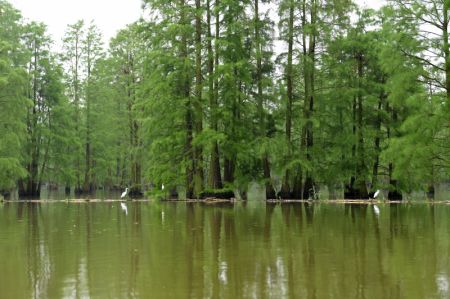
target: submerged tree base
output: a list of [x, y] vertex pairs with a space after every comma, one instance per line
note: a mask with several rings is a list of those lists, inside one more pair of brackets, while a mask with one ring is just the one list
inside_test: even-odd
[[[307, 204], [311, 205], [320, 204], [325, 204], [361, 205], [365, 205], [384, 204], [388, 205], [393, 204], [420, 204], [439, 205], [441, 204], [450, 205], [450, 200], [434, 201], [424, 200], [424, 201], [396, 200], [373, 200], [355, 199], [351, 200], [347, 199], [323, 200], [313, 200], [291, 199], [271, 199], [263, 201], [268, 204]], [[85, 199], [81, 198], [60, 200], [53, 200], [45, 199], [43, 200], [35, 199], [13, 200], [5, 198], [2, 199], [0, 194], [0, 201], [6, 204], [11, 203], [30, 203], [51, 204], [55, 203], [78, 204], [103, 203], [116, 203], [123, 202], [126, 200], [118, 199], [97, 199], [99, 198]], [[247, 201], [238, 200], [235, 198], [226, 199], [212, 198], [206, 198], [204, 199], [166, 199], [161, 201], [170, 202], [209, 204], [233, 204], [239, 202], [247, 203]], [[134, 202], [154, 202], [156, 199], [143, 198], [139, 199], [131, 199], [127, 201]]]
[[131, 189], [129, 193], [128, 192], [129, 197], [134, 199], [137, 198], [141, 198], [145, 195], [144, 194], [140, 189]]
[[403, 198], [402, 193], [395, 190], [393, 191], [389, 191], [388, 196], [388, 200], [392, 201], [393, 200], [402, 200]]
[[203, 200], [208, 199], [212, 199], [210, 198], [217, 199], [227, 199], [229, 200], [234, 198], [235, 196], [234, 191], [230, 189], [226, 188], [222, 189], [215, 189], [205, 190], [201, 192], [199, 198]]
[[346, 186], [346, 189], [344, 193], [344, 199], [354, 200], [361, 199], [367, 200], [371, 198], [370, 196], [364, 188], [357, 189], [352, 186]]

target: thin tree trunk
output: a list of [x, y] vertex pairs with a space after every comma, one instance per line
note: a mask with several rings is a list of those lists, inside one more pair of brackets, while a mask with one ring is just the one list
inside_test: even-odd
[[[51, 138], [49, 137], [47, 141], [47, 146], [46, 144], [45, 152], [42, 164], [41, 169], [39, 173], [38, 186], [38, 193], [40, 194], [42, 182], [46, 167], [48, 162], [49, 154], [50, 150]], [[49, 131], [53, 130], [52, 129], [51, 124], [51, 113], [49, 108], [47, 114], [48, 112], [49, 124]]]
[[30, 61], [29, 70], [33, 77], [31, 83], [32, 87], [29, 91], [29, 95], [33, 102], [31, 113], [28, 113], [28, 132], [30, 140], [30, 157], [31, 159], [27, 165], [28, 175], [26, 183], [26, 187], [20, 195], [23, 196], [30, 196], [32, 197], [39, 196], [38, 184], [39, 164], [39, 153], [40, 149], [37, 135], [38, 117], [38, 113], [37, 108], [39, 99], [38, 98], [38, 92], [37, 87], [38, 58], [37, 37], [34, 35], [32, 54], [33, 52], [33, 62]]
[[129, 84], [128, 89], [129, 90], [128, 95], [129, 100], [128, 109], [130, 128], [130, 148], [132, 149], [131, 154], [131, 177], [130, 196], [138, 196], [142, 195], [141, 188], [141, 168], [140, 163], [138, 157], [138, 150], [140, 145], [139, 136], [139, 124], [134, 116], [133, 111], [134, 106], [136, 102], [136, 85], [134, 57], [133, 53], [128, 52], [127, 56], [128, 80]]
[[[182, 73], [182, 83], [181, 94], [185, 102], [185, 126], [186, 132], [185, 155], [185, 160], [187, 161], [186, 172], [186, 194], [187, 198], [193, 198], [194, 194], [194, 185], [193, 185], [195, 165], [194, 161], [194, 154], [192, 145], [193, 137], [193, 117], [191, 100], [190, 95], [190, 81], [188, 71], [187, 69], [184, 69]], [[187, 37], [184, 31], [181, 36], [180, 55], [180, 59], [185, 62], [188, 57]], [[186, 21], [185, 8], [186, 10], [185, 0], [180, 0], [180, 26], [186, 26]]]
[[[448, 28], [450, 20], [449, 21], [449, 16], [448, 11], [449, 13], [450, 4], [448, 1], [444, 1], [443, 16], [443, 49], [445, 61], [445, 82], [447, 102], [447, 107], [449, 112], [450, 112], [450, 53], [449, 36]], [[449, 127], [450, 125], [450, 113], [449, 114], [448, 112], [449, 118]]]
[[38, 120], [38, 114], [37, 107], [39, 102], [37, 88], [38, 88], [37, 83], [38, 62], [37, 43], [37, 37], [35, 37], [34, 42], [34, 63], [33, 86], [33, 116], [32, 123], [33, 121], [32, 144], [32, 148], [33, 152], [32, 157], [32, 161], [30, 177], [30, 187], [29, 191], [31, 196], [39, 196], [37, 182], [38, 176], [39, 158], [40, 150], [37, 133]]
[[[196, 101], [194, 102], [195, 118], [195, 131], [196, 135], [202, 134], [203, 126], [202, 92], [203, 87], [202, 74], [202, 57], [201, 53], [202, 47], [202, 13], [200, 0], [196, 0], [195, 3], [196, 7], [195, 22], [195, 28], [196, 32], [195, 37], [196, 74], [196, 84], [195, 88], [196, 96]], [[194, 195], [198, 198], [203, 188], [203, 182], [204, 178], [203, 169], [203, 150], [201, 145], [196, 145], [194, 149]]]
[[[80, 117], [79, 90], [78, 78], [79, 58], [79, 36], [77, 32], [75, 44], [75, 71], [74, 94], [75, 116], [75, 124], [76, 138], [80, 138], [80, 126], [79, 122]], [[75, 189], [75, 193], [81, 193], [81, 169], [80, 152], [77, 146], [76, 153], [76, 169], [77, 185]]]
[[[308, 163], [312, 166], [313, 158], [312, 150], [314, 141], [313, 134], [312, 118], [313, 116], [315, 96], [315, 81], [315, 59], [316, 39], [317, 29], [315, 28], [316, 24], [317, 5], [315, 0], [311, 0], [310, 17], [310, 21], [311, 29], [306, 31], [306, 27], [303, 30], [303, 46], [304, 68], [305, 92], [305, 98], [303, 114], [305, 123], [302, 133], [302, 146], [304, 149]], [[305, 171], [305, 180], [303, 190], [303, 198], [315, 198], [315, 183], [311, 171]], [[306, 25], [306, 4], [304, 0], [303, 5], [303, 13], [302, 24]]]
[[87, 42], [87, 82], [85, 95], [86, 95], [86, 132], [85, 155], [85, 174], [84, 179], [83, 192], [88, 193], [92, 191], [91, 180], [91, 120], [90, 116], [91, 112], [90, 84], [92, 58], [91, 55], [91, 41], [88, 35]]
[[[293, 91], [293, 41], [294, 19], [294, 5], [291, 1], [289, 9], [288, 39], [288, 54], [286, 71], [287, 91], [287, 96], [286, 119], [285, 128], [286, 140], [288, 147], [288, 157], [290, 160], [291, 148], [292, 120]], [[290, 198], [290, 171], [286, 170], [283, 180], [281, 192], [281, 197], [286, 198]]]
[[[241, 84], [240, 80], [236, 80], [238, 81], [234, 81], [234, 87], [235, 93], [233, 97], [232, 97], [231, 118], [230, 128], [231, 132], [230, 131], [230, 136], [236, 136], [235, 127], [239, 116], [238, 105], [240, 104], [240, 100]], [[236, 154], [232, 153], [230, 156], [226, 156], [224, 160], [224, 181], [230, 184], [234, 183], [235, 178], [234, 171], [235, 173]], [[238, 78], [237, 70], [235, 67], [234, 72], [234, 78]]]
[[377, 188], [378, 182], [378, 175], [380, 159], [381, 146], [381, 125], [382, 121], [381, 116], [383, 103], [385, 99], [386, 96], [383, 90], [379, 96], [378, 107], [376, 129], [377, 130], [375, 139], [374, 144], [376, 155], [374, 164], [373, 165], [371, 189]]
[[[207, 36], [208, 42], [207, 46], [208, 52], [209, 94], [209, 98], [211, 114], [210, 118], [211, 120], [211, 129], [216, 132], [218, 131], [217, 116], [218, 87], [218, 80], [214, 80], [214, 68], [217, 68], [219, 63], [218, 42], [220, 35], [219, 12], [218, 7], [219, 0], [215, 1], [216, 10], [215, 19], [216, 24], [215, 25], [216, 32], [215, 33], [215, 54], [213, 54], [212, 47], [211, 20], [211, 13], [210, 0], [207, 0]], [[210, 164], [209, 178], [208, 183], [209, 187], [215, 189], [219, 189], [223, 187], [221, 177], [219, 147], [217, 141], [213, 141]]]
[[357, 66], [358, 82], [357, 105], [357, 138], [358, 142], [357, 149], [357, 157], [356, 182], [357, 186], [356, 187], [359, 194], [359, 198], [364, 199], [368, 198], [368, 194], [366, 185], [365, 180], [366, 167], [365, 158], [364, 133], [363, 131], [364, 127], [363, 120], [363, 97], [362, 93], [363, 67], [363, 57], [360, 52], [357, 56]]
[[[390, 189], [388, 193], [388, 199], [391, 200], [402, 200], [402, 194], [400, 190], [399, 189], [399, 181], [393, 178], [394, 166], [393, 162], [389, 163], [389, 177]], [[398, 120], [398, 115], [396, 110], [395, 107], [392, 107], [392, 125], [395, 126]], [[390, 138], [393, 134], [392, 126], [389, 131], [389, 136]]]
[[86, 107], [87, 105], [86, 114], [86, 133], [85, 154], [85, 172], [84, 179], [83, 192], [87, 193], [92, 191], [91, 180], [91, 139], [90, 134], [91, 136], [90, 119], [90, 105], [91, 105], [90, 101], [87, 96], [86, 101]]
[[[264, 110], [264, 106], [262, 78], [262, 48], [260, 35], [260, 31], [259, 4], [259, 0], [254, 0], [254, 6], [255, 14], [254, 19], [255, 39], [256, 57], [257, 67], [256, 71], [257, 91], [257, 104], [259, 123], [259, 134], [260, 138], [265, 138], [266, 136], [265, 114]], [[275, 198], [275, 192], [271, 183], [270, 169], [270, 165], [267, 153], [264, 151], [261, 161], [263, 172], [263, 176], [265, 181], [266, 193], [266, 198]]]

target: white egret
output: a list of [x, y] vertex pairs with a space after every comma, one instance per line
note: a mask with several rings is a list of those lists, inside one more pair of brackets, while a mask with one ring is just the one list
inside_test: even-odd
[[122, 209], [125, 213], [127, 216], [127, 207], [125, 203], [123, 202], [120, 203]]
[[380, 193], [380, 190], [378, 190], [374, 193], [373, 198], [376, 199]]
[[373, 205], [373, 209], [375, 214], [377, 215], [375, 216], [379, 216], [380, 212], [380, 211], [377, 205]]
[[124, 189], [126, 190], [121, 194], [121, 199], [125, 198], [126, 197], [128, 192], [128, 188]]
[[165, 186], [164, 188], [164, 184], [163, 183], [161, 189], [164, 190]]

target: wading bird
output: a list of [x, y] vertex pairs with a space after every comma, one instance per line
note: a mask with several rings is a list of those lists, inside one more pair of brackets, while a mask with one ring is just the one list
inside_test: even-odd
[[128, 192], [128, 188], [124, 189], [126, 190], [121, 194], [121, 199], [125, 198], [126, 197]]
[[164, 190], [165, 186], [164, 188], [164, 184], [163, 183], [161, 189]]
[[373, 198], [374, 199], [376, 199], [380, 193], [380, 190], [378, 190], [374, 193]]
[[122, 209], [125, 213], [127, 216], [127, 207], [125, 203], [123, 202], [120, 203]]

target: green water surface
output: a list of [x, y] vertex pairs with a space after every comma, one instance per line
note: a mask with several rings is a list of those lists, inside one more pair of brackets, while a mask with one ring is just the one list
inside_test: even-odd
[[269, 204], [258, 202], [213, 205], [192, 203], [127, 202], [127, 215], [118, 202], [108, 203], [0, 203], [0, 298], [278, 298], [450, 298], [450, 205], [413, 204], [379, 205], [379, 214], [369, 205], [307, 204]]

